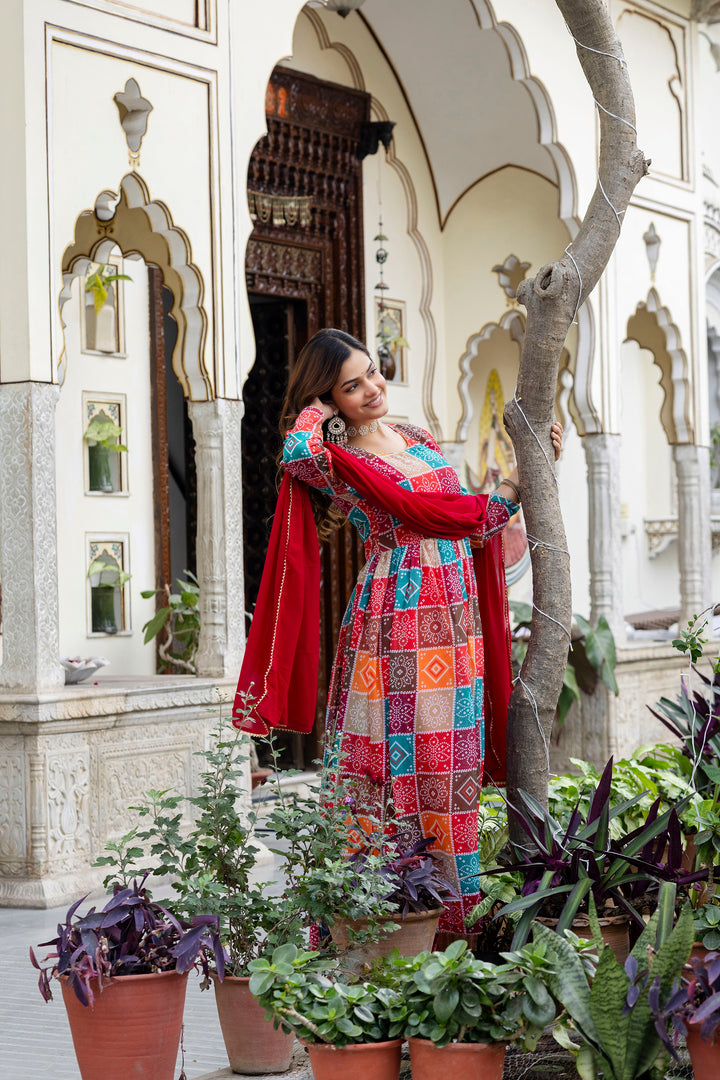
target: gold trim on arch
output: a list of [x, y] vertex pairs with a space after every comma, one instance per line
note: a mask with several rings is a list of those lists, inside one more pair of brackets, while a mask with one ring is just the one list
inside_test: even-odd
[[194, 401], [212, 400], [214, 396], [213, 384], [205, 362], [208, 319], [204, 304], [204, 281], [199, 268], [193, 263], [191, 245], [187, 234], [175, 225], [167, 205], [157, 200], [151, 200], [148, 186], [136, 171], [123, 177], [118, 194], [102, 192], [110, 203], [114, 197], [118, 199], [112, 219], [101, 221], [93, 210], [84, 210], [76, 220], [73, 243], [64, 250], [61, 264], [63, 287], [58, 301], [63, 341], [58, 367], [58, 383], [63, 383], [67, 362], [63, 309], [70, 296], [73, 279], [86, 272], [91, 261], [106, 261], [112, 248], [117, 245], [125, 256], [136, 254], [161, 270], [165, 284], [173, 295], [172, 315], [177, 322], [178, 334], [171, 364], [187, 398]]
[[688, 358], [682, 346], [679, 328], [673, 323], [670, 310], [661, 304], [658, 292], [653, 287], [648, 294], [647, 300], [638, 304], [635, 312], [628, 320], [626, 341], [633, 340], [642, 348], [650, 351], [661, 373], [660, 385], [664, 393], [664, 398], [660, 413], [660, 420], [670, 445], [694, 443], [694, 433], [690, 413], [691, 393]]

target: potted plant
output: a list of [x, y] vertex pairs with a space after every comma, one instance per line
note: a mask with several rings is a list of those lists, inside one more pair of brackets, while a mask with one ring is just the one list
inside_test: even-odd
[[720, 903], [717, 897], [714, 895], [703, 904], [693, 909], [694, 935], [693, 955], [701, 957], [712, 951], [720, 950]]
[[298, 1036], [307, 1046], [314, 1077], [318, 1080], [351, 1080], [397, 1080], [400, 1067], [400, 1053], [406, 1021], [406, 1008], [399, 990], [391, 986], [379, 986], [369, 982], [348, 983], [342, 979], [328, 977], [333, 971], [333, 964], [315, 952], [305, 952], [290, 943], [274, 950], [271, 956], [259, 958], [251, 962], [250, 988], [262, 1006], [283, 1029]]
[[[282, 869], [287, 881], [286, 892], [303, 913], [305, 925], [327, 927], [336, 946], [350, 951], [349, 962], [365, 963], [395, 947], [411, 955], [432, 944], [444, 897], [455, 894], [442, 874], [439, 860], [428, 849], [435, 838], [424, 838], [406, 850], [398, 836], [393, 835], [394, 823], [378, 821], [364, 808], [358, 807], [353, 786], [338, 775], [340, 770], [325, 764], [320, 772], [318, 790], [303, 794], [286, 795], [280, 783], [267, 783], [275, 803], [262, 824], [267, 836], [283, 843]], [[270, 746], [271, 759], [276, 763], [274, 744]]]
[[695, 1080], [714, 1080], [720, 1073], [720, 956], [720, 952], [712, 951], [703, 957], [691, 957], [689, 965], [690, 972], [682, 978], [668, 999], [661, 1005], [661, 996], [654, 987], [651, 1003], [658, 1030], [668, 1051], [677, 1059], [676, 1047], [679, 1035], [685, 1037], [693, 1068]]
[[[351, 949], [348, 958], [360, 963], [371, 962], [377, 956], [387, 956], [392, 949], [396, 949], [403, 955], [411, 956], [432, 947], [445, 897], [455, 895], [450, 884], [442, 875], [437, 857], [427, 850], [435, 838], [423, 838], [407, 850], [401, 850], [395, 842], [384, 839], [380, 847], [377, 888], [380, 897], [390, 908], [390, 918], [395, 924], [392, 934]], [[344, 918], [334, 912], [331, 932], [334, 944], [341, 949], [349, 949], [351, 937], [367, 929], [371, 916], [352, 919]], [[372, 855], [366, 843], [348, 859], [354, 875], [359, 879], [367, 872]]]
[[[139, 864], [150, 865], [153, 877], [171, 876], [175, 893], [173, 908], [189, 918], [200, 913], [210, 913], [217, 919], [226, 951], [223, 980], [219, 971], [211, 972], [221, 1026], [232, 1070], [240, 1072], [282, 1072], [288, 1068], [292, 1052], [292, 1038], [268, 1025], [248, 988], [251, 961], [282, 942], [303, 942], [303, 913], [290, 895], [273, 896], [273, 886], [253, 880], [253, 871], [258, 850], [252, 833], [256, 815], [246, 805], [246, 737], [221, 716], [211, 736], [209, 748], [201, 753], [204, 766], [196, 795], [189, 798], [170, 792], [150, 791], [145, 801], [136, 808], [142, 823], [119, 843], [106, 845], [108, 852], [97, 864], [114, 867], [106, 882], [123, 883]], [[183, 804], [191, 807], [193, 818], [190, 828], [183, 824]]]
[[164, 632], [164, 640], [158, 642], [158, 655], [161, 662], [161, 673], [172, 672], [175, 668], [193, 674], [197, 673], [195, 658], [199, 644], [200, 630], [199, 599], [199, 583], [192, 571], [184, 570], [185, 579], [176, 581], [177, 592], [172, 592], [168, 584], [161, 589], [141, 591], [141, 596], [146, 600], [162, 592], [166, 602], [142, 628], [144, 635], [143, 643], [146, 644]]
[[608, 932], [623, 919], [622, 933], [612, 943], [621, 960], [628, 952], [627, 916], [643, 929], [645, 924], [637, 908], [639, 900], [645, 898], [649, 888], [667, 880], [687, 885], [708, 876], [706, 870], [687, 874], [682, 865], [682, 844], [676, 807], [658, 815], [658, 799], [649, 809], [643, 825], [617, 840], [610, 837], [610, 824], [614, 817], [625, 811], [636, 799], [610, 808], [610, 797], [613, 761], [612, 757], [605, 767], [586, 816], [577, 807], [565, 829], [528, 794], [519, 792], [521, 806], [508, 808], [521, 824], [530, 841], [530, 854], [525, 850], [509, 866], [524, 877], [523, 895], [501, 909], [500, 915], [522, 912], [513, 941], [514, 948], [527, 941], [533, 919], [556, 915], [558, 931], [572, 927], [579, 934], [584, 930], [575, 920], [578, 913], [584, 913], [587, 926], [590, 893], [597, 909], [606, 920]]
[[116, 490], [112, 477], [110, 461], [110, 453], [118, 454], [127, 451], [127, 447], [121, 444], [122, 428], [107, 417], [105, 413], [99, 413], [90, 420], [83, 436], [88, 445], [88, 468], [89, 490], [110, 493]]
[[121, 589], [130, 578], [130, 574], [122, 570], [118, 565], [100, 557], [93, 560], [88, 570], [88, 577], [91, 582], [91, 626], [94, 633], [116, 634], [120, 628], [118, 624], [117, 603]]
[[[116, 294], [111, 284], [119, 280], [132, 280], [127, 274], [118, 274], [112, 265], [104, 264], [96, 264], [87, 275], [85, 283], [86, 301], [85, 311], [86, 327], [86, 342], [87, 348], [103, 352], [113, 353], [117, 351], [119, 345], [117, 329]], [[91, 298], [92, 305], [87, 304]]]
[[452, 1076], [459, 1080], [480, 1075], [489, 1080], [502, 1077], [506, 1045], [513, 1042], [525, 1050], [533, 1050], [544, 1028], [556, 1019], [556, 1004], [546, 986], [551, 968], [544, 945], [525, 945], [518, 951], [503, 954], [504, 963], [490, 964], [472, 957], [465, 940], [454, 941], [444, 952], [425, 952], [412, 959], [392, 958], [390, 962], [399, 974], [408, 1017], [405, 1032], [409, 1039], [413, 1080], [433, 1080], [438, 1076]]
[[53, 950], [41, 961], [30, 948], [30, 961], [39, 971], [39, 988], [46, 1001], [52, 999], [52, 979], [60, 981], [82, 1080], [126, 1080], [130, 1076], [143, 1080], [172, 1080], [178, 1052], [188, 971], [199, 962], [207, 974], [209, 953], [214, 956], [220, 978], [223, 974], [223, 954], [214, 917], [205, 915], [184, 923], [167, 908], [151, 900], [142, 880], [127, 888], [117, 888], [102, 910], [78, 914], [82, 899], [72, 905], [55, 938], [41, 944]]
[[611, 949], [602, 942], [599, 925], [591, 904], [590, 917], [599, 954], [597, 969], [591, 977], [582, 967], [579, 957], [564, 937], [537, 923], [533, 929], [533, 941], [545, 945], [552, 968], [547, 980], [549, 990], [566, 1011], [553, 1033], [557, 1041], [576, 1057], [579, 1076], [594, 1077], [601, 1071], [604, 1080], [654, 1080], [663, 1076], [667, 1053], [655, 1024], [651, 1005], [656, 995], [661, 1001], [667, 996], [689, 953], [692, 939], [692, 913], [686, 907], [673, 927], [675, 888], [673, 883], [662, 883], [658, 907], [624, 964], [620, 963]]

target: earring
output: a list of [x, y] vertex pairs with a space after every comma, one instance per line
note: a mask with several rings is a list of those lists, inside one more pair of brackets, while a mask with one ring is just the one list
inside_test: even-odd
[[347, 441], [346, 426], [344, 421], [339, 414], [335, 414], [329, 421], [327, 427], [327, 435], [328, 441], [338, 445], [345, 445]]

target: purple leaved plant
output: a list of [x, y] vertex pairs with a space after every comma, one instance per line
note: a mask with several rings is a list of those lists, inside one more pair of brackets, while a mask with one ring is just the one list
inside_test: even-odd
[[521, 826], [529, 841], [515, 861], [490, 873], [518, 871], [523, 879], [522, 896], [501, 908], [496, 917], [521, 912], [512, 945], [515, 950], [527, 941], [532, 921], [538, 916], [552, 914], [555, 907], [560, 906], [557, 930], [569, 929], [577, 912], [587, 910], [589, 893], [593, 896], [598, 911], [602, 914], [609, 901], [617, 911], [627, 913], [641, 928], [645, 925], [635, 906], [640, 896], [664, 880], [686, 885], [707, 877], [707, 869], [688, 874], [683, 870], [680, 828], [677, 812], [687, 801], [687, 797], [662, 815], [658, 814], [660, 799], [656, 800], [640, 827], [618, 839], [610, 839], [609, 822], [638, 801], [641, 795], [611, 807], [612, 774], [613, 762], [612, 756], [603, 771], [586, 817], [575, 807], [565, 829], [529, 794], [519, 791], [519, 805], [508, 805], [508, 809]]
[[85, 1006], [94, 1002], [94, 979], [100, 992], [106, 980], [117, 977], [175, 970], [182, 974], [199, 963], [206, 978], [209, 973], [208, 958], [213, 955], [219, 978], [224, 978], [225, 952], [219, 937], [218, 920], [216, 916], [197, 916], [189, 921], [180, 920], [167, 908], [151, 900], [144, 886], [145, 877], [128, 888], [116, 887], [113, 895], [100, 912], [93, 907], [84, 915], [76, 914], [85, 897], [70, 906], [63, 923], [58, 924], [56, 937], [39, 945], [53, 949], [40, 962], [30, 947], [30, 960], [39, 973], [39, 989], [45, 1001], [52, 1000], [51, 979], [65, 977], [81, 1003]]
[[656, 1031], [674, 1058], [679, 1061], [676, 1049], [680, 1037], [687, 1038], [689, 1025], [700, 1025], [700, 1034], [703, 1041], [712, 1042], [720, 1026], [720, 952], [713, 951], [701, 958], [692, 956], [681, 980], [676, 980], [668, 998], [662, 1003], [658, 985], [652, 985], [648, 998], [655, 1024]]

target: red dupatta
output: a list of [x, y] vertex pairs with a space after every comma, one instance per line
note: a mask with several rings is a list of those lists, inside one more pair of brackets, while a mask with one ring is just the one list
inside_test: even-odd
[[[284, 473], [259, 592], [242, 666], [233, 713], [237, 725], [254, 734], [266, 734], [272, 726], [305, 733], [312, 729], [316, 708], [319, 650], [320, 554], [307, 486]], [[501, 532], [472, 549], [483, 635], [485, 704], [485, 773], [495, 782], [504, 782], [507, 712], [511, 689], [510, 632], [502, 550]], [[486, 515], [487, 496], [410, 491], [398, 485], [342, 447], [325, 445], [336, 475], [369, 502], [380, 507], [418, 533], [437, 538], [460, 539], [476, 532]], [[244, 695], [249, 692], [256, 699], [250, 717], [241, 722]]]

